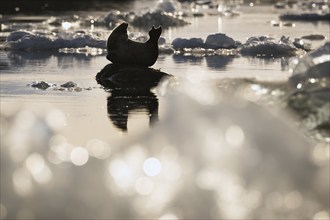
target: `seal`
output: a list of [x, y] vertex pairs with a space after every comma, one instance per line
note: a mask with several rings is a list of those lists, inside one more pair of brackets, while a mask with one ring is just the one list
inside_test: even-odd
[[145, 43], [138, 42], [128, 39], [127, 31], [128, 23], [122, 23], [116, 28], [112, 32], [107, 41], [107, 48], [108, 54], [106, 58], [114, 64], [118, 64], [135, 65], [146, 67], [152, 66], [156, 61], [158, 57], [159, 52], [158, 47], [158, 41], [162, 31], [161, 25], [159, 28], [152, 27], [149, 32], [149, 38]]

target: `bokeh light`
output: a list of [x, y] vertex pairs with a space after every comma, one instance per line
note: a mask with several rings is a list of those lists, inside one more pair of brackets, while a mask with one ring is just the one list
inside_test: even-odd
[[25, 164], [27, 168], [31, 174], [34, 179], [39, 183], [43, 184], [47, 183], [51, 180], [52, 176], [52, 173], [45, 161], [43, 157], [40, 154], [36, 153], [32, 153], [34, 154], [30, 154], [26, 160]]
[[162, 169], [162, 165], [158, 159], [153, 157], [146, 159], [143, 164], [143, 170], [146, 175], [151, 176], [158, 176]]
[[19, 196], [26, 196], [32, 193], [33, 186], [31, 177], [29, 173], [26, 169], [22, 168], [19, 168], [15, 170], [12, 177], [14, 185], [14, 189]]
[[50, 127], [54, 130], [56, 130], [60, 129], [66, 125], [66, 117], [63, 111], [62, 111], [58, 109], [53, 109], [47, 113], [46, 117], [46, 121], [49, 126]]
[[74, 165], [78, 166], [82, 166], [88, 162], [89, 156], [88, 152], [85, 148], [81, 147], [75, 147], [72, 151], [70, 155], [71, 161]]
[[135, 189], [138, 194], [142, 195], [146, 195], [151, 194], [154, 188], [154, 183], [150, 178], [146, 177], [141, 177], [137, 179], [135, 183]]
[[232, 145], [233, 146], [240, 146], [244, 141], [244, 133], [241, 127], [240, 127], [236, 125], [231, 125], [225, 132], [225, 137], [228, 143]]

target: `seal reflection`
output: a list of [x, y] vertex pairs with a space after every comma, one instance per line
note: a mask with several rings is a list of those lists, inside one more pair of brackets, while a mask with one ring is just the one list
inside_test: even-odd
[[127, 131], [127, 126], [129, 115], [137, 111], [146, 113], [149, 117], [149, 125], [152, 125], [159, 120], [158, 113], [158, 109], [159, 105], [157, 96], [150, 90], [158, 85], [160, 81], [170, 77], [171, 75], [152, 68], [112, 64], [107, 64], [96, 76], [96, 81], [103, 86], [106, 91], [110, 93], [107, 99], [107, 107], [108, 117], [117, 128], [122, 131]]

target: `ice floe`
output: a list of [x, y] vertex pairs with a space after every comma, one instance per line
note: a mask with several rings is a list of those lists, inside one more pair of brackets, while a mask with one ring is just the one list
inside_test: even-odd
[[39, 32], [19, 31], [15, 31], [10, 33], [2, 47], [5, 49], [16, 50], [49, 50], [63, 48], [80, 48], [85, 47], [102, 48], [106, 48], [106, 41], [101, 39], [97, 36], [88, 33], [76, 32], [62, 34], [60, 33], [43, 33]]
[[176, 16], [171, 13], [169, 13], [158, 11], [154, 11], [156, 12], [148, 12], [142, 15], [138, 16], [135, 17], [132, 21], [132, 25], [136, 26], [141, 28], [148, 27], [155, 25], [156, 26], [162, 26], [162, 28], [165, 28], [183, 26], [188, 24], [190, 23]]
[[217, 34], [212, 34], [207, 36], [205, 43], [205, 46], [206, 48], [217, 49], [221, 48], [226, 49], [231, 49], [236, 48], [238, 44], [237, 43], [233, 38], [229, 37], [225, 34], [221, 33], [215, 33]]
[[289, 81], [294, 90], [288, 100], [288, 105], [301, 116], [306, 127], [310, 129], [319, 128], [330, 130], [330, 102], [329, 98], [330, 90], [330, 76], [329, 72], [330, 62], [330, 42], [328, 42], [314, 51], [307, 54], [298, 61], [298, 63], [293, 70], [293, 74], [290, 78]]
[[278, 42], [275, 38], [267, 36], [259, 36], [255, 37], [251, 37], [243, 44], [239, 48], [242, 55], [260, 56], [269, 57], [288, 56], [292, 56], [296, 55], [298, 49], [297, 49], [291, 41], [287, 37], [283, 36], [282, 36], [280, 40]]
[[172, 45], [174, 49], [178, 50], [186, 48], [194, 48], [215, 49], [230, 49], [237, 48], [238, 45], [240, 45], [240, 42], [236, 41], [230, 37], [229, 38], [226, 34], [220, 33], [215, 33], [217, 34], [212, 34], [207, 36], [206, 41], [205, 41], [201, 38], [192, 38], [188, 39], [180, 38], [176, 38], [172, 41]]

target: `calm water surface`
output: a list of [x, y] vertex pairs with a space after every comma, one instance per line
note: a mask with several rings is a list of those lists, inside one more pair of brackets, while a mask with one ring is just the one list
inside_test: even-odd
[[[94, 79], [95, 75], [109, 62], [104, 56], [86, 56], [82, 54], [65, 54], [46, 52], [7, 52], [1, 51], [1, 59], [4, 66], [1, 72], [1, 101], [3, 110], [14, 105], [24, 104], [30, 106], [41, 108], [45, 105], [65, 110], [66, 114], [74, 121], [80, 121], [77, 125], [69, 122], [66, 127], [70, 130], [79, 129], [82, 114], [87, 122], [83, 127], [87, 128], [90, 120], [101, 123], [96, 127], [110, 129], [109, 133], [116, 135], [116, 130], [107, 119], [106, 108], [106, 98], [109, 94], [103, 91]], [[278, 20], [278, 12], [271, 7], [264, 7], [241, 7], [242, 15], [235, 17], [227, 17], [211, 16], [190, 18], [191, 25], [180, 28], [174, 28], [164, 31], [163, 35], [169, 43], [177, 37], [185, 38], [198, 37], [205, 39], [209, 34], [221, 32], [244, 43], [249, 36], [270, 35], [278, 39], [283, 35], [288, 36], [292, 39], [308, 34], [312, 32], [327, 35], [329, 27], [327, 23], [307, 23], [297, 22], [295, 27], [272, 27], [268, 21]], [[153, 67], [169, 74], [176, 76], [179, 80], [185, 80], [195, 72], [201, 73], [205, 79], [240, 78], [255, 78], [263, 80], [285, 80], [290, 76], [289, 65], [292, 58], [280, 58], [262, 59], [250, 57], [230, 57], [221, 56], [199, 57], [175, 55], [161, 55]], [[71, 80], [83, 87], [93, 87], [93, 90], [76, 93], [34, 90], [26, 85], [32, 82], [42, 80], [53, 83], [61, 84]], [[130, 119], [140, 126], [144, 124], [142, 115], [137, 114], [135, 119]], [[100, 134], [100, 130], [93, 129], [85, 133], [92, 136]], [[319, 46], [323, 42], [317, 42], [314, 47]], [[139, 31], [132, 28], [131, 31]]]

